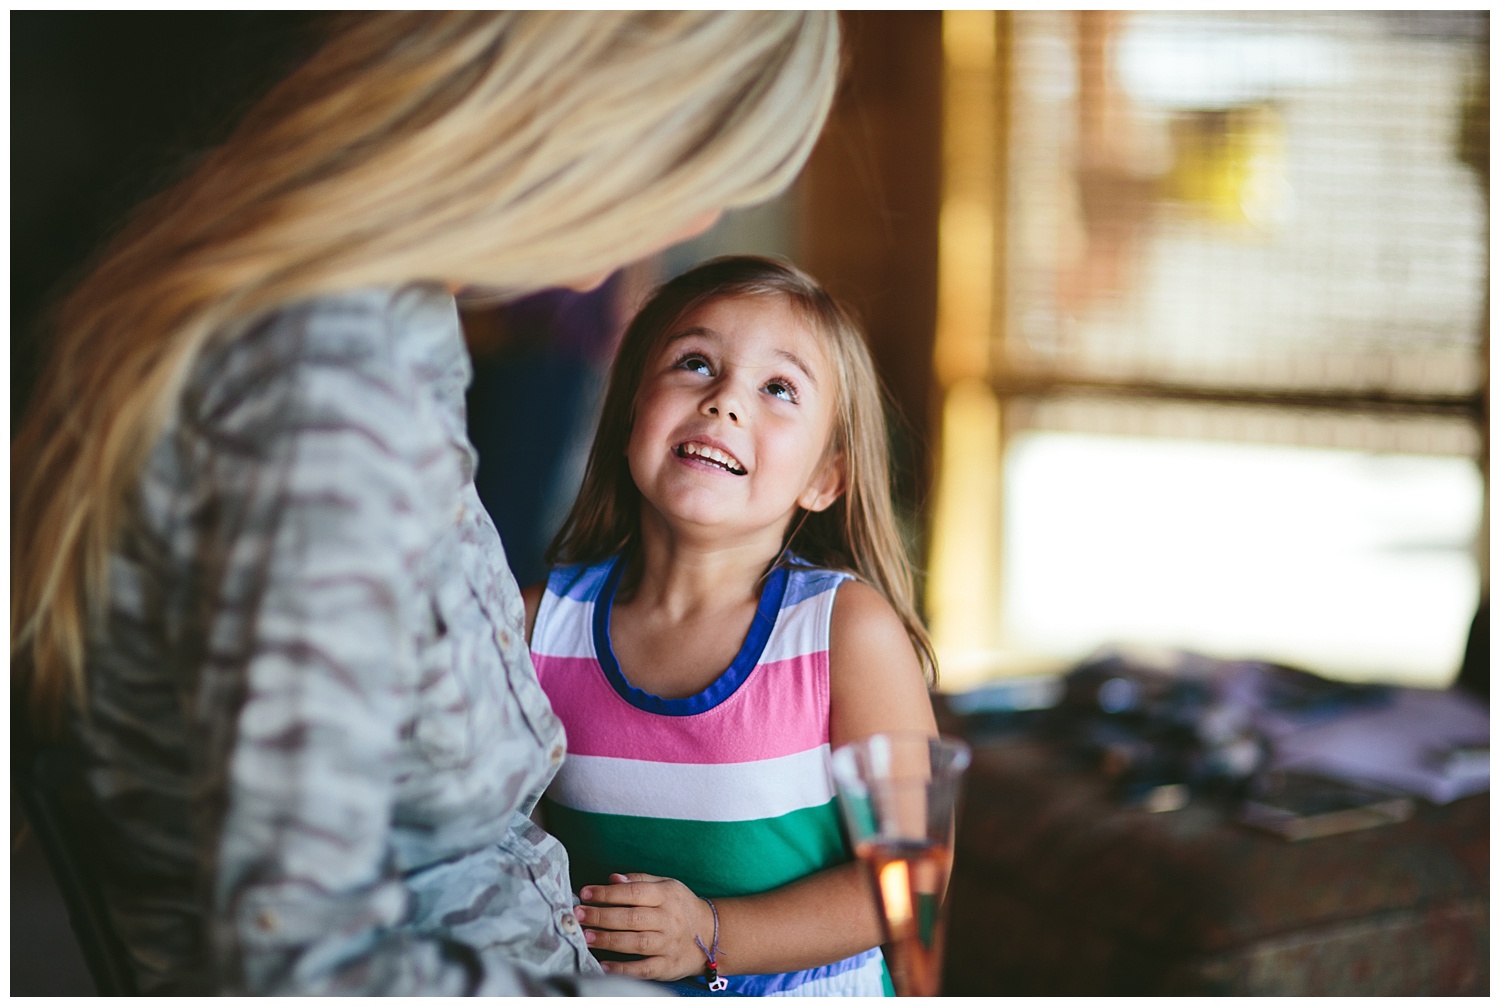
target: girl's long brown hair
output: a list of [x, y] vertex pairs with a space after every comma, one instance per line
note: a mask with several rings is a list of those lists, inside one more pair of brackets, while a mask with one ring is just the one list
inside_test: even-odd
[[187, 373], [209, 338], [231, 338], [239, 325], [281, 304], [332, 291], [426, 280], [479, 285], [504, 294], [524, 293], [612, 269], [640, 257], [708, 212], [758, 202], [784, 189], [801, 169], [830, 107], [840, 59], [837, 17], [831, 12], [761, 11], [398, 11], [343, 17], [325, 44], [251, 110], [227, 141], [182, 182], [151, 202], [103, 252], [89, 277], [63, 302], [50, 327], [49, 359], [12, 448], [11, 684], [43, 719], [54, 720], [68, 696], [81, 696], [89, 625], [106, 611], [109, 559], [140, 467], [177, 403]]
[[700, 265], [660, 286], [628, 326], [611, 370], [597, 430], [580, 490], [570, 513], [546, 553], [548, 563], [593, 563], [617, 554], [633, 555], [638, 543], [641, 497], [630, 473], [626, 451], [633, 423], [635, 399], [648, 362], [679, 319], [709, 301], [742, 296], [785, 298], [825, 341], [835, 370], [837, 403], [829, 454], [843, 456], [845, 492], [824, 512], [799, 512], [790, 523], [778, 563], [793, 554], [814, 565], [851, 572], [883, 594], [901, 618], [931, 685], [938, 675], [935, 652], [917, 611], [913, 568], [898, 531], [893, 508], [883, 391], [862, 332], [847, 310], [806, 273], [786, 263], [756, 256], [727, 256]]

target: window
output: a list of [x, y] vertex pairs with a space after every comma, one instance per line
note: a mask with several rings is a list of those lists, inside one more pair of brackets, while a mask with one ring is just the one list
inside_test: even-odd
[[1299, 663], [1319, 673], [1440, 685], [1452, 678], [1486, 573], [1486, 484], [1479, 462], [1486, 448], [1488, 14], [1483, 12], [959, 12], [944, 14], [945, 138], [936, 374], [943, 389], [943, 435], [932, 543], [929, 613], [950, 688], [990, 674], [1056, 667], [1106, 643], [1142, 642]]

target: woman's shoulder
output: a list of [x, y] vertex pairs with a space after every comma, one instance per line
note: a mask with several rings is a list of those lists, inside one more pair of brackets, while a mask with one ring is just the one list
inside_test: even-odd
[[397, 287], [371, 287], [311, 296], [272, 307], [225, 328], [211, 338], [206, 356], [216, 357], [215, 364], [272, 365], [304, 360], [346, 364], [368, 363], [376, 366], [393, 361], [402, 317], [417, 303], [423, 288]]
[[190, 422], [251, 437], [274, 435], [287, 429], [350, 421], [378, 429], [411, 422], [414, 396], [425, 375], [421, 363], [429, 357], [432, 376], [449, 366], [454, 349], [463, 353], [462, 339], [451, 297], [432, 287], [373, 287], [307, 298], [269, 310], [214, 337], [193, 370], [182, 401]]

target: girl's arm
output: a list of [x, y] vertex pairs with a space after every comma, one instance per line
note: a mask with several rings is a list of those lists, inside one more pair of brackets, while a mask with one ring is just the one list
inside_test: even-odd
[[526, 587], [521, 591], [524, 607], [524, 627], [525, 639], [528, 645], [531, 641], [536, 618], [545, 590], [546, 583], [543, 581]]
[[840, 587], [834, 609], [830, 637], [830, 745], [834, 747], [878, 733], [915, 731], [937, 736], [937, 727], [920, 662], [898, 614], [878, 591], [862, 582], [850, 581]]
[[[760, 895], [713, 900], [719, 915], [720, 945], [719, 972], [728, 975], [793, 971], [828, 964], [878, 945], [883, 935], [874, 897], [862, 865], [851, 861]], [[917, 656], [895, 611], [875, 589], [853, 580], [840, 586], [834, 606], [830, 644], [830, 742], [833, 747], [879, 732], [916, 731], [936, 735], [936, 725]], [[589, 886], [580, 895], [591, 904], [575, 910], [593, 947], [648, 956], [638, 961], [604, 963], [609, 972], [641, 978], [669, 980], [702, 973], [706, 962], [693, 937], [711, 945], [714, 918], [707, 904], [679, 881], [643, 874], [611, 875], [612, 884]]]

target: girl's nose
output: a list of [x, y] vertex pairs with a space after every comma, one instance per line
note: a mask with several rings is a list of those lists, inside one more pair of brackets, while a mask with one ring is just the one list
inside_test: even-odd
[[739, 423], [743, 411], [738, 402], [735, 388], [728, 382], [722, 382], [708, 392], [703, 401], [703, 409], [706, 414], [712, 416], [724, 416], [732, 423]]

